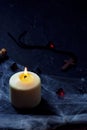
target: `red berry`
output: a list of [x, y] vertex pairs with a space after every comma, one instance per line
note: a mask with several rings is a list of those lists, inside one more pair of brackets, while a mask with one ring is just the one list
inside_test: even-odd
[[48, 47], [51, 49], [54, 49], [55, 47], [54, 43], [50, 41], [47, 46]]
[[50, 48], [54, 49], [52, 48], [54, 48], [54, 44], [52, 43], [50, 43]]
[[64, 97], [64, 93], [65, 94], [63, 89], [61, 88], [60, 87], [56, 93], [58, 94], [58, 96]]

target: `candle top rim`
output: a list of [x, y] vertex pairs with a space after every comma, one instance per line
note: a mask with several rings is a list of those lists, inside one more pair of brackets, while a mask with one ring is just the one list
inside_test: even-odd
[[11, 87], [17, 90], [22, 90], [20, 91], [25, 90], [29, 90], [35, 88], [37, 88], [38, 85], [40, 85], [41, 81], [40, 77], [35, 73], [30, 71], [27, 72], [33, 76], [33, 81], [30, 83], [22, 82], [19, 78], [20, 74], [23, 74], [25, 72], [23, 71], [20, 72], [18, 72], [14, 74], [10, 77], [9, 83], [10, 87]]

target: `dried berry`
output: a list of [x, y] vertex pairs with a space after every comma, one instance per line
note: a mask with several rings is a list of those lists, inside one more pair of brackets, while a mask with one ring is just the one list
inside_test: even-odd
[[16, 71], [18, 68], [17, 64], [15, 63], [14, 62], [11, 66], [12, 71]]
[[61, 88], [60, 87], [56, 93], [58, 94], [58, 96], [64, 97], [64, 93], [65, 94], [63, 89]]
[[2, 55], [6, 55], [7, 54], [7, 50], [4, 48], [1, 49]]
[[51, 49], [54, 49], [55, 47], [54, 43], [50, 41], [47, 46]]
[[7, 54], [7, 50], [4, 48], [3, 47], [0, 51], [0, 63], [3, 62], [9, 58]]

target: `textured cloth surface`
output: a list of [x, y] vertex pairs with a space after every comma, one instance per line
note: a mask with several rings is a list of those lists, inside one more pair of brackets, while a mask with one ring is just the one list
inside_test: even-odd
[[[23, 129], [27, 129], [29, 130], [33, 129], [34, 130], [45, 130], [54, 128], [59, 127], [65, 124], [70, 123], [87, 123], [87, 99], [86, 88], [87, 84], [86, 79], [78, 79], [66, 78], [55, 76], [44, 75], [40, 75], [42, 82], [42, 98], [41, 102], [37, 107], [30, 110], [18, 110], [14, 108], [11, 104], [9, 100], [9, 86], [8, 84], [10, 76], [14, 73], [11, 69], [10, 67], [14, 62], [11, 60], [7, 60], [7, 61], [1, 64], [0, 67], [0, 127], [3, 128]], [[57, 93], [56, 93], [59, 88], [63, 88], [63, 89], [65, 93], [64, 97], [59, 97]], [[15, 73], [24, 69], [24, 67], [20, 65], [18, 65], [19, 68]], [[84, 93], [83, 91], [84, 89]]]

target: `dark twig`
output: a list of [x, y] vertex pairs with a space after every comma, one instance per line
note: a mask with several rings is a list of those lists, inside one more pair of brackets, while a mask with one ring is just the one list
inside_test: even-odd
[[56, 48], [51, 48], [48, 46], [34, 45], [29, 45], [23, 42], [22, 41], [21, 39], [26, 35], [27, 31], [25, 31], [19, 35], [18, 40], [18, 42], [8, 31], [8, 35], [13, 39], [11, 40], [15, 40], [13, 41], [17, 43], [16, 44], [20, 47], [24, 49], [34, 49], [47, 50], [51, 51], [55, 53], [60, 53], [61, 54], [70, 56], [70, 58], [73, 62], [74, 63], [69, 65], [73, 65], [77, 62], [77, 58], [75, 54], [71, 52], [62, 50], [54, 49]]

